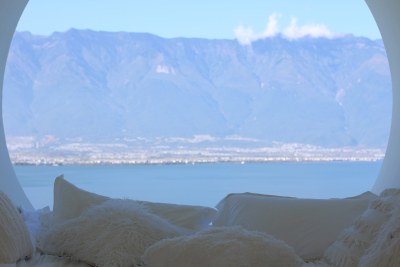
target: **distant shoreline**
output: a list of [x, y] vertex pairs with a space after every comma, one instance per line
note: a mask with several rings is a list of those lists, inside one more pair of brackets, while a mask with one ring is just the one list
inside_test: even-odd
[[16, 166], [102, 166], [147, 165], [188, 165], [211, 164], [253, 164], [284, 163], [313, 163], [348, 162], [375, 162], [382, 161], [384, 158], [327, 158], [313, 159], [308, 158], [304, 159], [263, 159], [229, 160], [158, 160], [136, 161], [120, 161], [116, 162], [110, 161], [101, 161], [67, 162], [56, 162], [58, 161], [50, 162], [11, 162]]
[[193, 164], [244, 163], [306, 162], [337, 162], [341, 161], [352, 162], [369, 162], [382, 160], [385, 156], [385, 148], [321, 147], [307, 144], [289, 143], [278, 143], [271, 146], [247, 146], [243, 143], [227, 146], [213, 144], [208, 146], [197, 144], [192, 145], [189, 140], [203, 142], [213, 137], [197, 136], [182, 143], [171, 145], [165, 140], [159, 144], [152, 142], [146, 146], [137, 146], [143, 141], [137, 140], [132, 144], [127, 141], [118, 143], [91, 143], [79, 142], [62, 144], [56, 144], [36, 147], [33, 139], [23, 138], [13, 140], [8, 147], [11, 160], [14, 165], [152, 165]]

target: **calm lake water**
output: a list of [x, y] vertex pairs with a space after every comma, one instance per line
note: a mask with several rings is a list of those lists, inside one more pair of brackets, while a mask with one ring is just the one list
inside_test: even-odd
[[251, 192], [299, 197], [318, 198], [347, 197], [356, 195], [371, 189], [379, 172], [382, 161], [377, 162], [341, 162], [319, 163], [248, 163], [244, 164], [226, 163], [186, 165], [138, 165], [84, 166], [15, 166], [15, 170], [21, 184], [35, 208], [52, 207], [53, 201], [53, 183], [56, 176], [64, 174], [65, 179], [86, 190], [112, 197], [138, 199], [159, 202], [214, 206], [229, 193], [236, 192]]

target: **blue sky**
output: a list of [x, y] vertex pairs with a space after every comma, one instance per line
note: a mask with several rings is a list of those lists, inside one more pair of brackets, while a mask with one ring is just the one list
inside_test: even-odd
[[198, 1], [180, 0], [163, 1], [159, 0], [30, 0], [16, 30], [23, 31], [27, 30], [34, 33], [48, 35], [55, 31], [64, 31], [71, 28], [113, 31], [147, 32], [166, 37], [189, 37], [241, 39], [245, 41], [260, 38], [271, 33], [294, 32], [322, 32], [329, 34], [342, 34], [349, 33], [374, 39], [381, 38], [375, 22], [364, 0], [247, 0], [243, 1], [233, 0], [229, 1], [207, 0]]

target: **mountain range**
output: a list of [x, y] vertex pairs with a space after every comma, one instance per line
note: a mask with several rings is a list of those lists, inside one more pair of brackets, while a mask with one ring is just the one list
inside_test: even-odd
[[311, 144], [327, 147], [385, 147], [388, 138], [391, 115], [391, 82], [388, 62], [382, 41], [349, 35], [334, 39], [305, 37], [293, 41], [277, 36], [256, 41], [248, 45], [242, 45], [236, 40], [188, 38], [164, 38], [146, 33], [104, 32], [71, 29], [65, 32], [56, 32], [48, 36], [35, 35], [28, 32], [17, 32], [14, 37], [9, 54], [4, 83], [3, 102], [3, 117], [7, 136], [52, 136], [58, 139], [79, 138], [96, 142], [124, 137], [167, 138], [187, 138], [204, 135], [222, 138], [230, 136], [258, 140], [266, 144], [275, 142]]

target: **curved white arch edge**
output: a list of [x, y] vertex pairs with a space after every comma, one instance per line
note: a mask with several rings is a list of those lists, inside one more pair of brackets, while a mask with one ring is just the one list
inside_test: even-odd
[[399, 12], [400, 8], [400, 0], [366, 0], [367, 3], [373, 15], [381, 33], [384, 43], [389, 62], [392, 80], [392, 88], [393, 104], [391, 129], [386, 154], [380, 174], [376, 181], [372, 191], [375, 193], [379, 193], [387, 188], [400, 188], [400, 32], [399, 28], [400, 24], [400, 16]]
[[[397, 13], [400, 8], [400, 0], [366, 0], [369, 7], [372, 12], [380, 30], [385, 46], [389, 61], [392, 78], [393, 90], [393, 105], [392, 124], [388, 146], [384, 162], [379, 176], [372, 190], [376, 193], [379, 193], [386, 188], [395, 187], [400, 188], [400, 33], [399, 29], [400, 21], [400, 17]], [[4, 75], [7, 58], [10, 46], [15, 29], [28, 0], [0, 0], [0, 107], [2, 107], [2, 94]], [[0, 109], [0, 190], [6, 193], [16, 205], [21, 206], [26, 209], [34, 209], [25, 194], [17, 179], [11, 163], [6, 144], [2, 115], [2, 109]]]
[[2, 95], [5, 69], [8, 53], [13, 36], [20, 17], [28, 1], [29, 0], [1, 0], [0, 5], [0, 105], [1, 109], [0, 110], [0, 190], [6, 193], [14, 203], [16, 205], [21, 206], [26, 209], [34, 209], [25, 194], [16, 177], [13, 167], [11, 163], [6, 145], [2, 115]]

